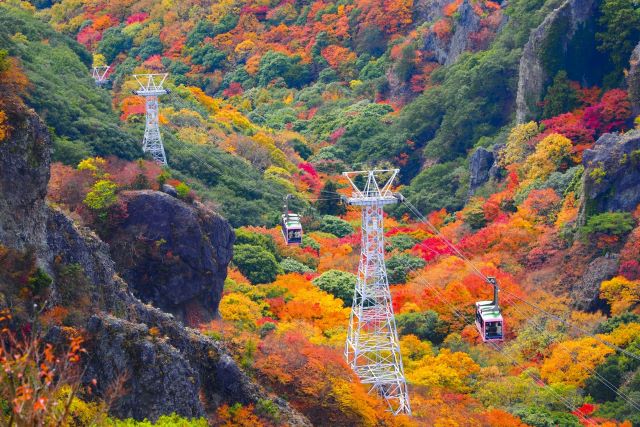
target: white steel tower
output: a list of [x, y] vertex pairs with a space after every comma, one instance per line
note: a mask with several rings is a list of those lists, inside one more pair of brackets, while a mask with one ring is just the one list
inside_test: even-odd
[[146, 105], [146, 123], [143, 144], [143, 151], [150, 153], [153, 159], [157, 162], [163, 165], [167, 165], [166, 157], [159, 128], [158, 117], [158, 96], [169, 93], [169, 90], [163, 88], [164, 82], [169, 74], [138, 74], [133, 76], [140, 85], [140, 89], [133, 93], [145, 97]]
[[[361, 253], [347, 339], [345, 347], [345, 355], [347, 362], [356, 373], [363, 384], [368, 384], [371, 391], [375, 391], [385, 398], [393, 414], [411, 414], [409, 398], [403, 367], [384, 258], [383, 205], [398, 203], [401, 196], [392, 194], [391, 186], [399, 170], [395, 169], [351, 172], [343, 172], [353, 187], [353, 194], [346, 199], [347, 203], [362, 207], [362, 228]], [[379, 178], [385, 182], [381, 188], [378, 182]], [[364, 184], [353, 182], [363, 178]]]
[[101, 86], [105, 84], [107, 81], [106, 75], [110, 69], [110, 66], [96, 66], [92, 68], [92, 76], [97, 86]]

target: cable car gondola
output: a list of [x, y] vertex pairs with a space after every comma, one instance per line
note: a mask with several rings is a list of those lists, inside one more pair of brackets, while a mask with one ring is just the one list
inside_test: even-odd
[[295, 214], [289, 212], [288, 203], [292, 196], [290, 193], [284, 197], [284, 210], [282, 216], [282, 232], [286, 245], [297, 245], [301, 244], [303, 232], [299, 215]]
[[504, 337], [504, 322], [499, 305], [498, 296], [499, 289], [496, 279], [492, 277], [488, 277], [487, 282], [494, 287], [494, 296], [493, 301], [480, 301], [476, 302], [476, 318], [475, 323], [479, 333], [482, 338], [483, 342], [488, 342], [503, 341]]

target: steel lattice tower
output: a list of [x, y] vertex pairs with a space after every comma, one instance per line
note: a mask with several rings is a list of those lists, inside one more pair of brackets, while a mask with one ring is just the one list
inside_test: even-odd
[[92, 76], [97, 86], [101, 86], [105, 84], [107, 81], [106, 75], [110, 69], [110, 66], [97, 66], [92, 68]]
[[162, 87], [168, 74], [145, 74], [133, 75], [140, 86], [140, 90], [134, 91], [135, 94], [145, 97], [146, 105], [146, 123], [143, 144], [143, 151], [150, 153], [153, 159], [157, 162], [163, 165], [167, 165], [166, 157], [159, 128], [158, 115], [158, 96], [166, 94], [170, 91]]
[[[408, 391], [405, 378], [384, 258], [383, 205], [398, 203], [399, 199], [391, 192], [391, 185], [397, 174], [398, 169], [351, 172], [344, 173], [353, 187], [352, 197], [347, 198], [348, 204], [362, 207], [362, 230], [361, 253], [345, 351], [345, 355], [347, 362], [360, 378], [361, 382], [370, 386], [370, 391], [375, 391], [385, 398], [393, 414], [411, 414]], [[366, 179], [362, 189], [353, 181], [359, 176]], [[387, 179], [381, 188], [378, 183], [378, 179]]]

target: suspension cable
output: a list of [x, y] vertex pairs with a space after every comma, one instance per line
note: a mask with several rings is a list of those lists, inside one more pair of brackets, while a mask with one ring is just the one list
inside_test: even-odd
[[[554, 394], [564, 405], [570, 412], [575, 413], [576, 416], [587, 424], [589, 424], [590, 420], [586, 415], [581, 413], [571, 402], [557, 392], [547, 384], [543, 380], [527, 370], [523, 371], [535, 382], [533, 383], [541, 384]], [[457, 316], [465, 322], [467, 321], [466, 317], [456, 308], [445, 299], [443, 295], [437, 287], [429, 283], [426, 279], [421, 282], [434, 291], [439, 300], [444, 304], [449, 307], [453, 314]], [[514, 365], [517, 365], [517, 360], [494, 342], [488, 343], [499, 353], [507, 356], [512, 361]]]
[[[569, 327], [579, 331], [584, 335], [588, 335], [605, 345], [623, 354], [636, 360], [640, 361], [640, 356], [637, 355], [617, 345], [596, 335], [577, 325], [555, 314], [549, 312], [536, 304], [529, 301], [505, 289], [500, 290], [534, 309], [555, 319]], [[476, 274], [487, 282], [488, 277], [478, 269], [472, 261], [467, 257], [452, 243], [422, 214], [418, 211], [416, 207], [403, 197], [402, 201], [420, 221], [426, 224], [442, 242], [452, 249], [456, 255], [466, 262], [469, 267], [473, 269]]]
[[[640, 412], [640, 405], [633, 400], [627, 395], [621, 391], [613, 384], [594, 369], [592, 369], [583, 362], [577, 361], [583, 367], [593, 376], [601, 382], [606, 387], [624, 400], [636, 410]], [[529, 315], [522, 310], [516, 305], [512, 305], [513, 309], [516, 310], [526, 318], [528, 318], [530, 323], [540, 332], [544, 332], [545, 328], [542, 324], [542, 320], [538, 323]], [[556, 341], [557, 347], [573, 359], [571, 353], [565, 347], [563, 342], [559, 341], [552, 337], [551, 342]]]

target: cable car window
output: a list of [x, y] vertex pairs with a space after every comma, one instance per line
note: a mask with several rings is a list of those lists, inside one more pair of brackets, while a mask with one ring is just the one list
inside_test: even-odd
[[485, 335], [487, 338], [500, 337], [502, 336], [502, 324], [503, 323], [495, 321], [497, 322], [487, 322], [486, 324], [485, 331]]

